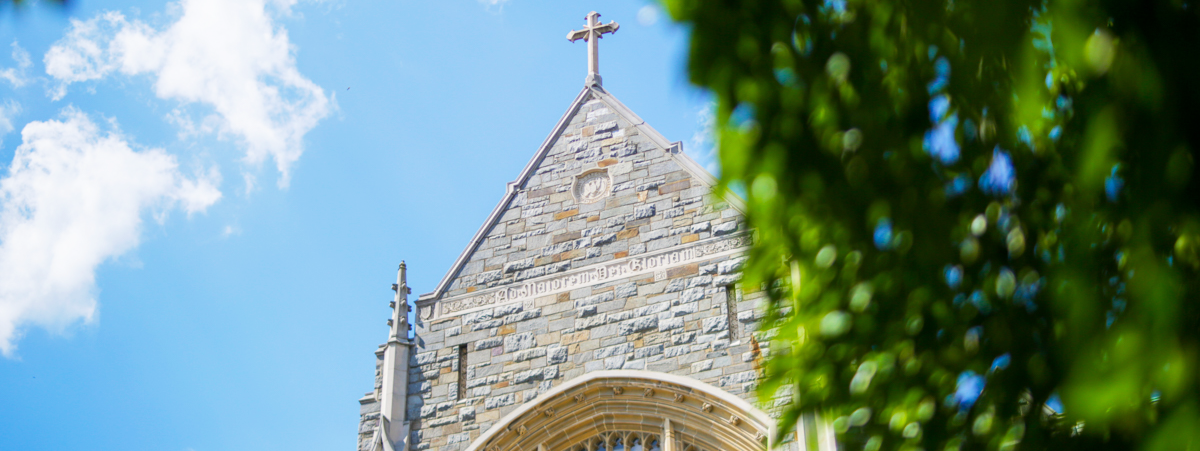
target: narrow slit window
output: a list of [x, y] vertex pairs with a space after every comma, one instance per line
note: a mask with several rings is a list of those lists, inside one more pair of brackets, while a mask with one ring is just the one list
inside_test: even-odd
[[458, 346], [458, 362], [457, 383], [458, 399], [463, 399], [468, 397], [466, 392], [467, 386], [467, 344]]
[[729, 339], [733, 340], [738, 338], [738, 325], [737, 320], [738, 304], [742, 295], [735, 284], [725, 286], [727, 321], [728, 325]]

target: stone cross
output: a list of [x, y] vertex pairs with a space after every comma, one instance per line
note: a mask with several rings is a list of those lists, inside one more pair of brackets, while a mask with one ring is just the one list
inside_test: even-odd
[[567, 39], [572, 42], [582, 39], [588, 43], [588, 64], [589, 74], [585, 82], [589, 86], [593, 84], [598, 85], [602, 85], [602, 80], [599, 74], [598, 51], [598, 40], [605, 34], [615, 33], [620, 26], [614, 20], [607, 24], [601, 24], [598, 19], [601, 15], [593, 11], [586, 16], [587, 24], [582, 30], [577, 31], [573, 30], [567, 35]]

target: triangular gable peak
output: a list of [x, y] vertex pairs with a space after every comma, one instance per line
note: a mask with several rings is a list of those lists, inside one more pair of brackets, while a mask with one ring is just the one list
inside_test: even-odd
[[516, 180], [509, 183], [504, 197], [433, 292], [419, 296], [422, 319], [431, 319], [432, 301], [463, 297], [471, 293], [731, 233], [739, 229], [742, 206], [733, 198], [734, 206], [713, 200], [710, 195], [715, 178], [684, 153], [680, 142], [671, 143], [607, 91], [594, 83], [582, 90]]

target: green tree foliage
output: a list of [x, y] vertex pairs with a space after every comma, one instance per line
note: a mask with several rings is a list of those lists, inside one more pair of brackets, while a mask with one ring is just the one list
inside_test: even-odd
[[1200, 217], [1197, 213], [1200, 185], [1192, 173], [1200, 138], [1200, 7], [1188, 1], [968, 0], [924, 1], [868, 0], [666, 0], [671, 15], [691, 27], [690, 77], [716, 95], [722, 187], [747, 194], [747, 219], [757, 235], [744, 276], [748, 285], [767, 287], [771, 301], [762, 397], [792, 396], [782, 411], [783, 431], [791, 430], [801, 412], [815, 411], [831, 422], [846, 449], [1200, 449]]

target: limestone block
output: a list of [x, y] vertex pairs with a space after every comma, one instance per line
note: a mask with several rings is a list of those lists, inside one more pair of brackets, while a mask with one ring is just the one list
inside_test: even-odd
[[683, 316], [696, 313], [698, 310], [698, 303], [693, 302], [691, 303], [685, 303], [672, 307], [671, 310], [673, 316]]
[[727, 330], [728, 326], [727, 317], [723, 316], [716, 316], [715, 317], [703, 318], [702, 323], [701, 331], [706, 334], [713, 333], [718, 331]]
[[633, 215], [633, 219], [640, 219], [647, 218], [651, 217], [655, 215], [656, 209], [655, 205], [651, 204], [652, 205], [639, 206], [635, 207]]
[[757, 375], [755, 371], [748, 371], [734, 374], [728, 376], [724, 376], [719, 379], [718, 386], [723, 387], [739, 384], [756, 381]]
[[726, 235], [732, 233], [736, 231], [738, 227], [738, 223], [737, 220], [730, 220], [723, 223], [717, 225], [712, 228], [713, 236], [719, 236]]
[[520, 384], [529, 382], [539, 380], [543, 377], [543, 368], [538, 368], [515, 373], [513, 377], [513, 384]]
[[718, 264], [718, 272], [721, 274], [729, 274], [741, 269], [748, 257], [735, 257]]
[[633, 351], [634, 347], [632, 343], [626, 343], [618, 345], [601, 348], [596, 350], [593, 357], [598, 359], [621, 355], [625, 355]]
[[477, 350], [493, 348], [502, 344], [504, 337], [498, 337], [492, 337], [480, 340], [475, 343], [475, 350]]
[[605, 315], [600, 315], [591, 317], [576, 319], [574, 325], [576, 330], [586, 330], [601, 326], [607, 323], [607, 319]]
[[625, 356], [617, 356], [615, 357], [610, 357], [603, 360], [605, 370], [612, 370], [621, 369], [624, 365], [626, 358]]
[[672, 293], [682, 291], [686, 288], [686, 280], [682, 278], [678, 278], [676, 279], [672, 279], [663, 290], [664, 293]]
[[727, 286], [731, 285], [735, 283], [741, 279], [741, 274], [739, 273], [730, 274], [714, 277], [713, 282], [713, 286]]
[[590, 244], [593, 246], [600, 246], [612, 243], [616, 238], [616, 233], [611, 233], [595, 237]]
[[658, 302], [642, 307], [638, 308], [632, 311], [632, 316], [637, 317], [656, 314], [668, 311], [671, 307], [670, 302]]
[[684, 318], [672, 318], [665, 320], [660, 320], [658, 323], [658, 331], [662, 332], [667, 331], [673, 330], [680, 329], [684, 327]]
[[490, 410], [491, 409], [512, 405], [516, 402], [516, 395], [512, 393], [486, 398], [485, 403], [485, 408]]
[[546, 355], [546, 348], [539, 347], [516, 352], [514, 356], [514, 361], [519, 362], [530, 360], [535, 358], [542, 357]]
[[431, 418], [436, 414], [437, 410], [436, 405], [425, 405], [420, 407], [419, 413], [421, 418]]
[[528, 269], [533, 267], [534, 263], [533, 258], [529, 258], [525, 259], [506, 263], [503, 268], [503, 272], [506, 274], [509, 274]]
[[664, 349], [664, 356], [667, 358], [672, 358], [681, 356], [686, 354], [690, 352], [689, 348], [686, 344], [681, 346], [675, 346], [669, 347]]
[[737, 317], [738, 321], [744, 323], [749, 323], [757, 321], [760, 317], [759, 312], [752, 310], [748, 310], [737, 313]]
[[533, 310], [527, 311], [522, 312], [506, 317], [503, 324], [511, 324], [517, 322], [526, 321], [532, 319], [537, 318], [541, 316], [541, 309], [537, 309]]
[[706, 275], [701, 276], [693, 277], [688, 280], [687, 285], [688, 288], [703, 287], [710, 285], [714, 277]]
[[501, 326], [505, 323], [503, 320], [495, 319], [496, 320], [485, 321], [476, 323], [472, 325], [472, 330], [477, 331], [490, 330]]
[[611, 314], [607, 315], [607, 323], [614, 323], [628, 320], [633, 318], [636, 316], [641, 316], [632, 311], [621, 311]]
[[702, 299], [706, 296], [705, 288], [701, 287], [696, 288], [689, 288], [683, 291], [679, 299], [681, 303], [688, 303], [695, 302]]
[[548, 364], [554, 364], [565, 363], [568, 358], [568, 348], [560, 345], [551, 345], [547, 351]]
[[518, 302], [500, 306], [493, 309], [493, 318], [501, 318], [508, 315], [522, 311], [524, 307], [523, 303]]
[[647, 316], [631, 320], [621, 323], [618, 329], [618, 334], [623, 336], [656, 328], [658, 322], [657, 317], [651, 316]]
[[638, 243], [629, 247], [628, 254], [630, 256], [642, 254], [646, 252], [646, 245], [643, 243]]
[[592, 305], [614, 300], [614, 291], [607, 291], [602, 293], [574, 301], [576, 308]]
[[410, 365], [425, 365], [434, 362], [436, 355], [436, 351], [428, 351], [430, 352], [419, 353], [414, 355], [410, 360]]
[[661, 343], [656, 345], [647, 346], [638, 348], [634, 351], [634, 359], [644, 359], [651, 356], [659, 355], [663, 353], [664, 347]]
[[511, 334], [504, 337], [504, 348], [506, 352], [513, 352], [533, 348], [536, 344], [533, 332], [524, 332], [526, 333]]
[[597, 306], [592, 305], [590, 306], [584, 307], [576, 310], [576, 317], [583, 318], [596, 315], [597, 311]]
[[645, 369], [646, 360], [642, 359], [637, 360], [628, 360], [623, 364], [621, 369], [630, 369], [641, 370]]

